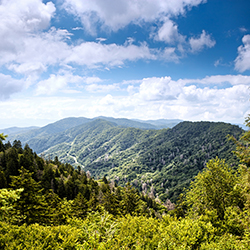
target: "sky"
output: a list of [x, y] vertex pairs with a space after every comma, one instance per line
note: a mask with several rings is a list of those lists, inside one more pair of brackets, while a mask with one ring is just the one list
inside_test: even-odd
[[250, 27], [250, 0], [48, 0], [0, 0], [0, 128], [13, 127], [41, 126], [68, 117], [84, 117], [91, 118], [99, 116], [147, 120], [152, 119], [179, 119], [193, 121], [220, 121], [243, 124], [245, 119], [250, 112]]

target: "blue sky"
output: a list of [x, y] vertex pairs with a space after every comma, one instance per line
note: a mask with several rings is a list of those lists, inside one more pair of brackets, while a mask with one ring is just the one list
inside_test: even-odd
[[85, 117], [108, 116], [143, 119], [179, 119], [197, 121], [203, 120], [242, 123], [250, 112], [249, 98], [250, 86], [250, 1], [246, 0], [105, 0], [55, 0], [51, 1], [33, 0], [1, 0], [0, 8], [0, 128], [15, 126], [42, 126], [66, 117]]

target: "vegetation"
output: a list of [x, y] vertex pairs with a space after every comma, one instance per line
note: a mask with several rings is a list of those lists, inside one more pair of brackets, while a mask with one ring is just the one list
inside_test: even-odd
[[187, 188], [193, 179], [206, 165], [209, 160], [218, 157], [226, 160], [229, 165], [236, 166], [238, 162], [237, 158], [230, 152], [235, 149], [233, 142], [228, 141], [227, 136], [229, 134], [233, 135], [237, 140], [243, 132], [239, 127], [224, 123], [204, 122], [183, 122], [171, 129], [153, 130], [145, 130], [134, 128], [129, 128], [119, 127], [112, 123], [102, 120], [95, 120], [94, 122], [73, 128], [55, 136], [51, 136], [47, 138], [40, 138], [40, 143], [44, 147], [52, 142], [55, 143], [43, 153], [48, 159], [57, 156], [61, 162], [67, 162], [76, 167], [80, 165], [84, 166], [84, 171], [89, 171], [96, 180], [106, 175], [109, 180], [113, 180], [120, 186], [124, 186], [128, 181], [141, 192], [147, 194], [153, 198], [158, 198], [163, 201], [169, 199], [173, 202], [176, 202], [183, 188]]
[[237, 166], [231, 165], [231, 157], [222, 160], [217, 157], [208, 161], [204, 169], [195, 177], [190, 186], [179, 198], [174, 209], [170, 201], [164, 205], [159, 200], [140, 193], [128, 183], [123, 187], [117, 186], [115, 182], [108, 181], [105, 176], [97, 182], [91, 177], [89, 172], [85, 172], [79, 167], [75, 170], [71, 165], [60, 163], [57, 157], [52, 160], [45, 160], [32, 151], [27, 144], [23, 149], [19, 140], [12, 144], [8, 143], [4, 144], [4, 135], [0, 140], [0, 175], [2, 188], [0, 194], [0, 249], [116, 249], [249, 249], [250, 241], [250, 171], [248, 167], [249, 152], [248, 147], [250, 131], [246, 131], [239, 141], [233, 138], [237, 144], [235, 154], [239, 156], [241, 163], [237, 163]]

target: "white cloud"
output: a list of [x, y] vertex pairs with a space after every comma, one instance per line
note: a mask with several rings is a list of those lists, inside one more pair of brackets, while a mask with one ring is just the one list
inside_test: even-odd
[[86, 86], [86, 90], [93, 93], [100, 92], [108, 92], [112, 91], [117, 90], [119, 89], [118, 85], [115, 84], [111, 85], [113, 84], [108, 85], [92, 84], [90, 84]]
[[107, 95], [100, 100], [99, 103], [101, 105], [114, 105], [116, 101], [115, 100], [111, 94], [109, 94]]
[[53, 3], [49, 2], [45, 4], [40, 0], [25, 0], [21, 1], [11, 0], [2, 0], [0, 7], [0, 38], [1, 36], [0, 45], [0, 52], [5, 54], [10, 52], [15, 54], [19, 49], [19, 46], [21, 46], [24, 38], [28, 34], [35, 31], [42, 30], [48, 27], [51, 19], [55, 11], [55, 7]]
[[53, 28], [47, 32], [35, 34], [28, 34], [22, 38], [16, 38], [15, 43], [15, 51], [13, 52], [3, 53], [3, 55], [0, 59], [0, 64], [5, 65], [9, 65], [8, 68], [22, 74], [41, 73], [41, 71], [46, 70], [48, 66], [52, 65], [59, 64], [70, 54], [70, 48], [64, 40], [70, 35], [67, 31], [63, 30], [56, 30]]
[[[142, 43], [138, 45], [133, 44], [134, 39], [129, 37], [123, 45], [111, 44], [101, 44], [106, 38], [97, 38], [97, 42], [85, 42], [79, 39], [76, 43], [72, 43], [71, 38], [74, 35], [63, 29], [57, 29], [53, 27], [48, 30], [50, 23], [56, 12], [55, 5], [51, 2], [43, 3], [42, 0], [26, 0], [17, 2], [16, 0], [2, 0], [0, 7], [0, 51], [1, 55], [0, 60], [0, 65], [18, 74], [34, 78], [49, 70], [53, 67], [54, 73], [57, 75], [56, 68], [73, 68], [79, 65], [83, 65], [90, 68], [101, 67], [108, 69], [115, 66], [121, 67], [126, 61], [165, 59], [163, 60], [178, 62], [179, 58], [176, 54], [176, 48], [172, 47], [168, 47], [162, 50], [150, 49], [146, 43]], [[110, 0], [104, 4], [101, 0], [86, 1], [71, 0], [73, 1], [65, 1], [64, 7], [71, 12], [84, 17], [89, 22], [96, 24], [97, 19], [93, 18], [93, 13], [107, 26], [115, 30], [132, 22], [145, 22], [153, 21], [157, 19], [162, 20], [162, 16], [169, 16], [184, 13], [186, 8], [198, 5], [205, 1], [199, 0], [181, 0], [168, 2], [160, 0], [134, 1], [130, 0], [128, 1], [122, 0], [118, 1]], [[178, 33], [177, 26], [167, 18], [165, 24], [159, 32], [158, 38], [171, 42], [177, 39], [178, 41], [182, 40], [182, 36]], [[169, 31], [167, 28], [167, 22], [170, 26]], [[39, 88], [39, 92], [44, 92]], [[72, 30], [80, 29], [77, 27]], [[52, 93], [54, 91], [51, 86]]]
[[248, 30], [244, 27], [240, 27], [239, 29], [242, 33], [246, 33]]
[[[4, 127], [3, 122], [12, 119], [18, 121], [22, 119], [29, 121], [35, 117], [37, 122], [47, 119], [51, 121], [55, 121], [65, 117], [74, 116], [96, 117], [100, 115], [144, 119], [177, 118], [187, 120], [198, 120], [225, 121], [238, 123], [242, 123], [245, 117], [250, 113], [249, 104], [249, 76], [237, 75], [230, 75], [222, 76], [218, 75], [199, 79], [180, 79], [175, 81], [168, 77], [157, 78], [157, 77], [141, 79], [139, 87], [135, 87], [131, 85], [127, 88], [128, 92], [124, 92], [118, 96], [111, 93], [112, 87], [108, 94], [100, 94], [94, 98], [88, 94], [71, 98], [62, 96], [58, 97], [54, 96], [49, 97], [39, 96], [32, 98], [23, 97], [23, 99], [13, 100], [6, 102], [0, 102], [0, 110], [1, 116], [0, 127]], [[57, 84], [54, 88], [49, 89], [49, 81], [43, 82], [47, 86], [46, 91], [55, 91], [68, 90], [66, 83], [59, 77], [55, 76], [48, 78], [56, 80]], [[231, 79], [230, 85], [223, 89], [212, 87], [211, 82], [217, 83], [227, 81]], [[69, 77], [67, 78], [73, 82], [78, 82], [77, 77], [74, 81]], [[204, 86], [195, 85], [195, 83], [202, 83]], [[138, 80], [136, 80], [136, 85], [138, 85]], [[31, 125], [35, 125], [33, 120]]]
[[95, 39], [99, 42], [103, 42], [107, 40], [106, 38], [97, 38]]
[[191, 47], [191, 52], [195, 53], [200, 51], [205, 47], [211, 48], [212, 47], [216, 44], [215, 40], [213, 40], [209, 34], [205, 34], [207, 33], [203, 30], [201, 36], [197, 38], [193, 38], [193, 37], [189, 39], [189, 43]]
[[107, 27], [112, 30], [115, 31], [126, 26], [127, 25], [132, 22], [136, 24], [143, 22], [151, 22], [164, 16], [183, 14], [187, 7], [189, 10], [192, 6], [196, 6], [207, 1], [201, 0], [177, 0], [173, 1], [157, 0], [140, 0], [136, 1], [132, 0], [91, 0], [93, 1], [85, 0], [66, 0], [63, 5], [63, 6], [68, 12], [78, 16], [84, 26], [90, 33], [95, 34], [95, 29], [97, 24], [101, 24], [103, 27]]
[[165, 43], [172, 44], [179, 42], [181, 43], [185, 41], [185, 37], [178, 33], [178, 27], [172, 20], [166, 19], [164, 23], [155, 36], [155, 39], [160, 41], [164, 41]]
[[[193, 120], [236, 121], [243, 120], [250, 111], [248, 103], [250, 91], [249, 89], [250, 81], [250, 76], [234, 75], [229, 75], [223, 76], [219, 75], [204, 78], [202, 79], [180, 79], [174, 82], [170, 77], [160, 78], [151, 78], [143, 79], [138, 92], [137, 93], [131, 92], [131, 96], [135, 105], [141, 104], [136, 109], [141, 106], [141, 112], [144, 110], [141, 115], [139, 111], [137, 114], [141, 118], [146, 114], [149, 116], [143, 118], [151, 118], [153, 119], [165, 117], [172, 118], [178, 118], [188, 120]], [[213, 83], [222, 84], [225, 82], [231, 83], [232, 85], [222, 89], [209, 86]], [[201, 83], [206, 86], [199, 87], [195, 85], [189, 85], [192, 83]]]
[[195, 84], [199, 83], [201, 84], [205, 84], [209, 86], [209, 84], [218, 84], [218, 87], [220, 84], [227, 83], [228, 83], [232, 85], [250, 85], [250, 76], [244, 75], [215, 75], [211, 76], [208, 76], [202, 79], [180, 79], [176, 82], [179, 82], [185, 84], [191, 84], [191, 83]]
[[4, 100], [9, 98], [10, 96], [11, 95], [20, 91], [24, 88], [25, 88], [26, 84], [24, 80], [21, 80], [13, 79], [12, 76], [8, 75], [3, 75], [5, 74], [0, 73], [0, 90], [1, 88], [0, 95], [0, 100]]
[[168, 18], [164, 18], [164, 22], [162, 26], [160, 27], [156, 33], [152, 33], [151, 36], [152, 38], [153, 36], [156, 41], [162, 41], [169, 45], [173, 46], [171, 47], [166, 47], [164, 50], [165, 58], [169, 60], [170, 61], [178, 62], [180, 58], [186, 55], [188, 51], [192, 53], [201, 51], [202, 50], [206, 47], [210, 48], [214, 46], [216, 42], [212, 39], [210, 35], [208, 34], [203, 30], [200, 36], [198, 38], [190, 37], [187, 42], [187, 37], [179, 33], [177, 24]]
[[165, 100], [173, 100], [177, 99], [180, 93], [183, 86], [183, 84], [171, 80], [171, 77], [166, 77], [158, 78], [154, 77], [152, 78], [144, 78], [142, 82], [139, 89], [139, 96], [144, 100], [150, 101]]
[[140, 46], [132, 45], [123, 45], [125, 46], [114, 44], [107, 44], [109, 45], [99, 43], [89, 42], [85, 42], [72, 48], [70, 55], [65, 59], [65, 63], [76, 63], [80, 65], [85, 65], [89, 67], [93, 67], [101, 64], [106, 65], [114, 66], [123, 65], [124, 61], [128, 60], [133, 61], [141, 59], [156, 59], [155, 52], [154, 50], [150, 50], [146, 44], [141, 44]]
[[235, 69], [239, 71], [239, 72], [243, 72], [247, 70], [250, 70], [250, 35], [245, 35], [242, 39], [243, 45], [239, 46], [238, 49], [238, 55], [236, 59], [235, 60]]
[[102, 81], [103, 80], [98, 77], [87, 77], [83, 80], [88, 84], [91, 84], [95, 83], [102, 82]]
[[[60, 75], [56, 75], [52, 74], [48, 79], [40, 81], [37, 85], [36, 91], [36, 95], [44, 95], [42, 94], [49, 95], [54, 94], [61, 91], [66, 92], [70, 92], [72, 93], [72, 90], [68, 89], [70, 83], [78, 83], [82, 81], [84, 79], [83, 78], [79, 76], [75, 76], [71, 74]], [[74, 91], [73, 91], [74, 94], [76, 92]]]

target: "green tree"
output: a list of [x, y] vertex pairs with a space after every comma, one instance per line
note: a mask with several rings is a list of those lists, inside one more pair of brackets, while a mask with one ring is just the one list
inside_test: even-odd
[[18, 189], [14, 190], [10, 190], [3, 188], [4, 189], [0, 189], [0, 221], [4, 221], [2, 220], [8, 221], [11, 219], [10, 212], [13, 208], [13, 204], [19, 199], [20, 199], [20, 193], [23, 192], [23, 188]]
[[0, 135], [0, 152], [3, 151], [4, 151], [4, 146], [2, 141], [6, 139], [7, 135], [4, 135], [2, 132]]
[[0, 133], [0, 141], [5, 140], [8, 136], [9, 135], [5, 135], [2, 133]]
[[18, 174], [19, 165], [18, 158], [18, 154], [16, 149], [14, 148], [10, 148], [5, 151], [5, 155], [6, 167], [5, 174], [7, 181], [8, 185], [10, 182], [10, 176], [17, 176]]
[[249, 114], [245, 121], [245, 123], [248, 128], [248, 130], [244, 133], [240, 139], [241, 140], [237, 140], [234, 136], [229, 136], [229, 137], [236, 145], [236, 149], [234, 152], [243, 164], [244, 163], [249, 169], [250, 165], [250, 146], [249, 148], [250, 140], [250, 116]]
[[36, 182], [32, 177], [32, 173], [22, 167], [21, 167], [19, 176], [12, 176], [11, 178], [12, 180], [11, 185], [14, 189], [18, 189], [22, 188], [25, 190], [21, 194], [19, 199], [14, 205], [15, 213], [20, 216], [19, 223], [25, 223], [29, 224], [34, 223], [45, 223], [47, 216], [47, 209], [48, 205], [42, 193], [43, 190], [41, 188], [40, 183]]
[[224, 160], [216, 159], [208, 161], [206, 168], [200, 173], [196, 176], [194, 182], [191, 183], [190, 188], [186, 195], [186, 200], [189, 205], [193, 210], [199, 214], [204, 214], [208, 210], [215, 210], [219, 219], [223, 219], [225, 214], [226, 208], [232, 206], [237, 206], [243, 210], [245, 200], [242, 194], [242, 190], [236, 186], [240, 183], [240, 178], [237, 172], [236, 172], [226, 164]]
[[125, 188], [124, 191], [123, 198], [121, 202], [123, 210], [123, 213], [127, 214], [131, 214], [131, 215], [135, 213], [139, 212], [139, 204], [140, 198], [138, 192], [135, 188], [132, 187], [130, 183], [127, 183]]
[[7, 186], [7, 179], [6, 179], [4, 171], [0, 170], [0, 188], [6, 188]]

